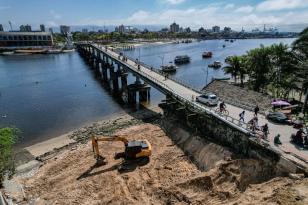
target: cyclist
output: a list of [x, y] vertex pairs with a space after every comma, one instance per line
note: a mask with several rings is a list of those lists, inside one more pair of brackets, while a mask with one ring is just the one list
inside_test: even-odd
[[226, 106], [223, 100], [219, 105], [220, 111], [220, 112], [224, 112], [222, 111], [226, 110]]

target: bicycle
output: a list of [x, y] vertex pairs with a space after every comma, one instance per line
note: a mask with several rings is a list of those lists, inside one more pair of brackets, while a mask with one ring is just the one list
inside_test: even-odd
[[225, 115], [229, 115], [229, 111], [224, 108], [221, 110], [220, 109], [219, 107], [214, 110], [217, 112]]

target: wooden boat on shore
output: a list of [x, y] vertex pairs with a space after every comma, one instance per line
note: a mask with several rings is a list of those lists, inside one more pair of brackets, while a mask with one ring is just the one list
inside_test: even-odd
[[19, 54], [43, 54], [47, 52], [47, 49], [17, 49], [19, 50], [15, 50], [14, 53]]

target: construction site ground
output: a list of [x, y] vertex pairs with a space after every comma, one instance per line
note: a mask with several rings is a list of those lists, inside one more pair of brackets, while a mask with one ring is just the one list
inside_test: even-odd
[[[123, 151], [124, 147], [121, 142], [110, 142], [100, 143], [100, 149], [102, 154], [106, 159], [108, 163], [102, 166], [96, 166], [96, 161], [93, 156], [92, 148], [90, 143], [78, 145], [75, 149], [69, 149], [45, 161], [35, 174], [29, 177], [14, 178], [24, 186], [24, 197], [15, 196], [15, 200], [19, 201], [19, 204], [136, 204], [308, 204], [308, 179], [296, 176], [292, 179], [288, 177], [280, 177], [269, 179], [261, 161], [253, 159], [241, 159], [236, 157], [227, 149], [215, 144], [208, 144], [204, 146], [199, 138], [187, 140], [183, 143], [174, 141], [157, 125], [145, 123], [118, 130], [117, 134], [130, 135], [129, 139], [148, 139], [153, 147], [153, 153], [148, 163], [129, 163], [129, 170], [120, 173], [117, 168], [123, 163], [123, 159], [113, 160], [114, 153]], [[203, 160], [206, 165], [202, 168], [192, 161], [192, 157], [182, 151], [179, 145], [195, 149], [193, 158]]]

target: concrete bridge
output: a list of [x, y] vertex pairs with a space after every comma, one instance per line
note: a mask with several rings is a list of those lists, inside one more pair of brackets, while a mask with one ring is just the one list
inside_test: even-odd
[[[230, 143], [240, 152], [249, 152], [247, 141], [254, 146], [261, 147], [271, 151], [287, 161], [294, 163], [301, 167], [308, 167], [308, 152], [299, 150], [289, 143], [289, 138], [292, 133], [297, 132], [292, 127], [284, 125], [279, 125], [271, 123], [263, 116], [259, 116], [259, 125], [263, 125], [268, 122], [270, 132], [268, 141], [260, 138], [261, 134], [250, 130], [250, 126], [246, 123], [239, 121], [239, 113], [245, 109], [230, 104], [226, 104], [229, 115], [222, 114], [215, 109], [201, 104], [195, 101], [196, 97], [202, 93], [179, 80], [171, 77], [166, 77], [161, 71], [141, 62], [137, 62], [129, 57], [123, 55], [111, 48], [105, 47], [95, 44], [78, 44], [77, 48], [79, 52], [91, 65], [95, 71], [110, 87], [113, 93], [121, 93], [124, 100], [128, 103], [136, 103], [136, 93], [139, 92], [139, 100], [142, 101], [150, 100], [150, 85], [166, 95], [166, 99], [163, 104], [164, 112], [171, 110], [175, 113], [182, 113], [185, 120], [192, 127], [201, 131], [207, 127], [215, 136], [219, 131], [214, 131], [209, 127], [208, 118], [216, 122], [215, 126], [228, 127], [232, 132], [236, 132], [240, 136], [244, 136], [241, 142], [236, 139], [232, 133], [229, 133], [230, 138], [219, 138], [225, 143]], [[131, 72], [136, 78], [135, 84], [127, 85], [127, 72]], [[283, 146], [278, 147], [273, 144], [273, 139], [279, 132]], [[249, 120], [253, 117], [253, 113], [247, 109], [245, 118]]]

